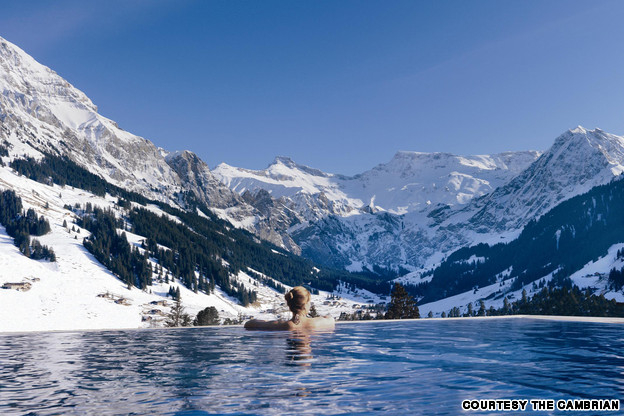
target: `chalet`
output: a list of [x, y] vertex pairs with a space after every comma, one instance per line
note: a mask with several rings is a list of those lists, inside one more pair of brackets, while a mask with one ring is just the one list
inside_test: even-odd
[[32, 286], [30, 282], [22, 282], [18, 283], [5, 283], [2, 285], [2, 289], [12, 289], [24, 292], [30, 290], [31, 286]]

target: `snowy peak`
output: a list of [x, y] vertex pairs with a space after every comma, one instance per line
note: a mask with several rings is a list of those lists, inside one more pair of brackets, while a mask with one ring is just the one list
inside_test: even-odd
[[[285, 157], [278, 157], [264, 170], [252, 170], [234, 167], [223, 163], [217, 166], [213, 171], [214, 175], [234, 191], [242, 195], [245, 191], [256, 192], [261, 189], [268, 191], [274, 198], [291, 197], [300, 193], [311, 195], [327, 192], [333, 193], [332, 190], [337, 190], [337, 185], [331, 174], [327, 174], [319, 170], [305, 166], [296, 164], [292, 159]], [[338, 199], [345, 198], [343, 194], [337, 194], [333, 196]]]
[[276, 156], [274, 160], [268, 167], [269, 168], [274, 165], [283, 165], [289, 168], [296, 168], [297, 164], [289, 157], [285, 156]]
[[273, 173], [277, 176], [286, 175], [292, 177], [300, 176], [301, 173], [314, 176], [325, 177], [335, 176], [334, 175], [325, 173], [320, 170], [303, 165], [298, 164], [288, 157], [278, 156], [274, 160], [267, 168], [267, 172]]
[[440, 204], [449, 205], [462, 205], [477, 197], [484, 195], [513, 178], [537, 158], [540, 153], [532, 151], [522, 152], [510, 152], [493, 155], [459, 156], [447, 153], [428, 153], [400, 151], [387, 163], [382, 164], [349, 180], [343, 182], [348, 194], [363, 200], [375, 199], [376, 205], [390, 212], [401, 214], [426, 209]]
[[[16, 98], [24, 100], [33, 100], [44, 99], [59, 104], [63, 103], [70, 104], [75, 108], [90, 112], [97, 112], [97, 108], [85, 94], [73, 86], [50, 69], [40, 64], [20, 48], [0, 37], [0, 86], [3, 95], [16, 94]], [[75, 127], [77, 123], [71, 123]]]
[[332, 215], [351, 216], [359, 212], [370, 213], [385, 211], [396, 214], [412, 212], [426, 212], [440, 205], [463, 205], [507, 182], [540, 156], [538, 152], [509, 152], [496, 155], [458, 156], [446, 153], [427, 153], [400, 151], [388, 162], [353, 177], [325, 173], [320, 170], [296, 164], [291, 158], [278, 157], [264, 170], [253, 171], [222, 164], [214, 169], [213, 174], [232, 190], [242, 195], [246, 193], [256, 194], [264, 190], [275, 199], [286, 198], [293, 206], [305, 221], [316, 220]]
[[596, 186], [606, 184], [624, 171], [624, 138], [606, 133], [599, 129], [588, 130], [580, 126], [566, 132], [557, 138], [549, 150], [511, 182], [497, 189], [482, 200], [476, 201], [479, 212], [470, 220], [479, 227], [492, 227], [496, 230], [520, 229], [531, 219], [539, 217], [563, 201], [586, 192]]
[[588, 186], [592, 187], [607, 182], [624, 171], [624, 138], [619, 136], [606, 133], [599, 129], [587, 130], [580, 126], [563, 134], [556, 139], [552, 147], [536, 162], [539, 169], [548, 172], [553, 176], [552, 180], [559, 183], [574, 182], [578, 185], [583, 186], [585, 192]]
[[552, 154], [553, 160], [561, 160], [561, 158], [575, 158], [580, 161], [588, 158], [597, 158], [606, 162], [613, 175], [620, 175], [624, 170], [624, 138], [619, 136], [607, 133], [597, 128], [593, 130], [587, 130], [581, 126], [570, 130], [557, 138], [548, 153]]

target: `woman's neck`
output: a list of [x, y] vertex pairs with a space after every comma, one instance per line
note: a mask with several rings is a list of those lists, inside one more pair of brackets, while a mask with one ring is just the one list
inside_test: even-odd
[[303, 322], [309, 319], [304, 311], [302, 311], [295, 313], [293, 311], [293, 315], [291, 319], [295, 324], [297, 324]]

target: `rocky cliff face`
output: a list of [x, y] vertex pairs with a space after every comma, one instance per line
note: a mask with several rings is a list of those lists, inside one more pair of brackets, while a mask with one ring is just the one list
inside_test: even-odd
[[42, 152], [66, 155], [112, 182], [130, 189], [140, 191], [152, 197], [159, 198], [181, 185], [181, 181], [166, 163], [160, 151], [151, 142], [122, 130], [112, 121], [98, 114], [97, 108], [88, 97], [48, 68], [41, 65], [17, 47], [0, 38], [0, 106], [1, 138], [12, 145], [11, 156], [18, 157], [25, 154], [40, 158]]

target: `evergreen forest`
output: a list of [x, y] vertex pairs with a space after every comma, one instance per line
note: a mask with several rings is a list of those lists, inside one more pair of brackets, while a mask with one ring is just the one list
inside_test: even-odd
[[14, 239], [14, 243], [24, 255], [32, 259], [37, 260], [45, 259], [53, 262], [56, 261], [56, 256], [52, 248], [41, 244], [37, 239], [31, 239], [31, 236], [41, 236], [50, 232], [50, 225], [47, 219], [43, 216], [38, 217], [35, 211], [31, 208], [24, 212], [21, 198], [12, 190], [7, 190], [0, 193], [0, 222], [5, 228], [8, 235]]

